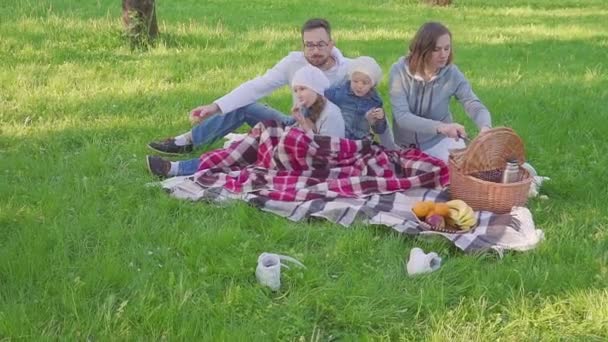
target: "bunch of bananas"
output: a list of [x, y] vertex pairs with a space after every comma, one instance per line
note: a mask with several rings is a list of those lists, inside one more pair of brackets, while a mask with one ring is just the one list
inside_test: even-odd
[[465, 202], [457, 199], [446, 202], [446, 204], [449, 208], [448, 218], [446, 221], [447, 225], [460, 228], [462, 230], [469, 230], [476, 225], [477, 221], [476, 216], [472, 208]]

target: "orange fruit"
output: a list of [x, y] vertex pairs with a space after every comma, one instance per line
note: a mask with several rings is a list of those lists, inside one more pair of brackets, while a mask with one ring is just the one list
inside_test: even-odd
[[428, 201], [420, 201], [415, 203], [412, 209], [412, 210], [417, 217], [422, 219], [426, 217], [432, 210], [434, 206], [434, 202]]
[[434, 212], [439, 215], [443, 216], [445, 218], [449, 216], [449, 207], [447, 204], [443, 203], [436, 203], [434, 208]]

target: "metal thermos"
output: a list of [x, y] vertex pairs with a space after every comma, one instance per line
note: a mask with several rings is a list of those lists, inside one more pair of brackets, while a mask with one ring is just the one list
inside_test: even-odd
[[513, 183], [518, 181], [519, 179], [519, 165], [517, 161], [518, 160], [511, 159], [513, 160], [508, 160], [502, 176], [502, 183]]

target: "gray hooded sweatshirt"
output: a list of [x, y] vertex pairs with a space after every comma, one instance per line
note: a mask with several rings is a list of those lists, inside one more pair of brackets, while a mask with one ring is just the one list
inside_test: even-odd
[[446, 136], [437, 133], [437, 127], [442, 123], [453, 123], [453, 118], [449, 108], [450, 98], [454, 95], [463, 106], [467, 114], [472, 118], [479, 128], [486, 126], [491, 127], [491, 117], [489, 112], [474, 93], [469, 83], [456, 65], [451, 64], [441, 69], [437, 75], [428, 81], [424, 81], [419, 75], [411, 75], [407, 60], [402, 56], [391, 68], [389, 76], [389, 82], [390, 98], [393, 116], [393, 130], [395, 143], [399, 146], [408, 147], [412, 145], [424, 150], [433, 146]]

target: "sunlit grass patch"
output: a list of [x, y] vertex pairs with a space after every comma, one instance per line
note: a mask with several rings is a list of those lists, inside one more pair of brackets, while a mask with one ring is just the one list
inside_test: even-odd
[[[119, 2], [105, 0], [88, 2], [11, 0], [0, 3], [0, 290], [0, 336], [10, 339], [66, 338], [70, 339], [339, 340], [606, 340], [608, 271], [606, 153], [608, 86], [606, 59], [608, 13], [602, 1], [496, 1], [462, 0], [447, 8], [432, 8], [413, 0], [391, 1], [267, 1], [263, 0], [158, 2], [159, 40], [145, 49], [133, 49], [123, 40]], [[552, 177], [542, 190], [550, 199], [529, 201], [537, 227], [545, 232], [545, 241], [535, 250], [525, 253], [465, 255], [442, 239], [402, 236], [383, 227], [372, 227], [359, 223], [348, 229], [320, 220], [295, 223], [240, 203], [218, 204], [180, 202], [145, 184], [156, 181], [145, 168], [146, 143], [189, 130], [188, 113], [193, 107], [215, 100], [248, 79], [262, 74], [290, 51], [301, 49], [300, 24], [311, 16], [326, 16], [331, 20], [337, 45], [346, 56], [371, 55], [379, 61], [385, 73], [379, 88], [391, 116], [387, 88], [389, 67], [404, 54], [417, 27], [426, 20], [444, 21], [454, 33], [455, 60], [493, 116], [493, 124], [511, 126], [524, 138], [528, 159], [541, 174]], [[257, 285], [254, 274], [257, 256], [264, 251], [291, 255], [303, 261], [308, 269], [283, 271], [283, 289], [275, 294]], [[438, 272], [416, 279], [405, 276], [405, 258], [412, 246], [437, 251], [445, 260]], [[286, 112], [291, 108], [291, 92], [286, 86], [262, 101]], [[457, 119], [476, 132], [457, 101], [451, 106]], [[196, 158], [203, 149], [184, 157]]]

